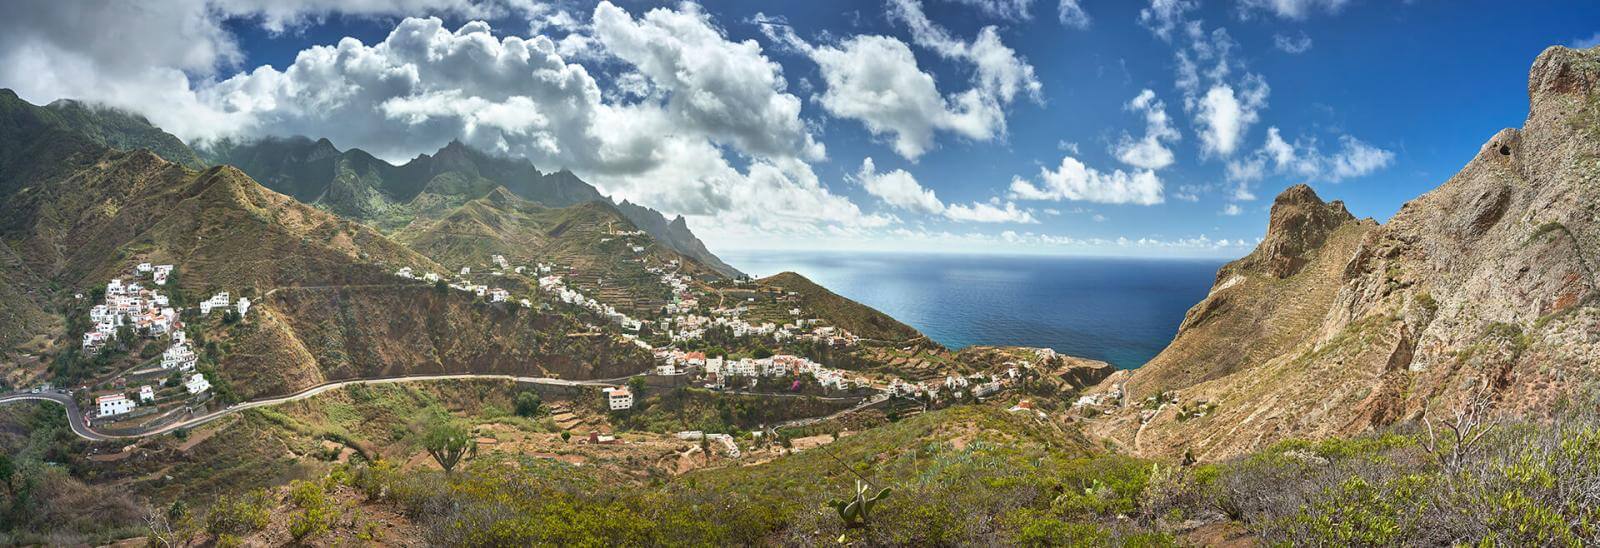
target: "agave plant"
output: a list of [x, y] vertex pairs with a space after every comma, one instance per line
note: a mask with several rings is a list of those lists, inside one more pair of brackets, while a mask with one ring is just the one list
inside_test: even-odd
[[866, 526], [874, 506], [880, 501], [889, 496], [891, 490], [886, 487], [880, 490], [876, 494], [868, 496], [868, 485], [857, 479], [854, 497], [850, 500], [834, 499], [829, 500], [826, 504], [835, 510], [843, 521], [846, 528], [860, 528]]

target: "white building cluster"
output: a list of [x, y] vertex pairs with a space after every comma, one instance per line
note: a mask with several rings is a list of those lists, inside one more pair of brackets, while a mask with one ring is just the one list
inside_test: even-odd
[[[89, 315], [92, 326], [83, 336], [81, 345], [84, 352], [91, 354], [99, 352], [108, 342], [117, 338], [118, 327], [131, 326], [137, 334], [154, 337], [164, 336], [181, 329], [182, 324], [177, 310], [169, 306], [169, 298], [156, 290], [143, 287], [137, 282], [124, 283], [120, 277], [107, 283], [103, 302], [90, 308]], [[170, 272], [170, 266], [163, 265], [166, 272]], [[141, 269], [149, 264], [140, 264]], [[151, 272], [157, 271], [152, 267]]]

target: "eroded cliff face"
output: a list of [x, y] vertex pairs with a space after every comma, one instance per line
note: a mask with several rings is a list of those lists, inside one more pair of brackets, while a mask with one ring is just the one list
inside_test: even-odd
[[[1160, 356], [1125, 380], [1130, 402], [1090, 428], [1145, 455], [1176, 455], [1188, 451], [1202, 458], [1226, 458], [1284, 438], [1347, 435], [1450, 410], [1469, 397], [1490, 398], [1501, 413], [1545, 413], [1561, 398], [1591, 387], [1600, 361], [1600, 157], [1600, 48], [1583, 51], [1554, 46], [1538, 57], [1529, 76], [1530, 114], [1521, 129], [1506, 129], [1491, 137], [1463, 170], [1436, 189], [1408, 203], [1384, 226], [1351, 219], [1338, 202], [1323, 204], [1307, 186], [1291, 187], [1275, 202], [1268, 234], [1254, 253], [1223, 268], [1211, 295], [1190, 311], [1177, 338]], [[1154, 413], [1136, 408], [1139, 399], [1170, 391], [1177, 401]], [[1211, 409], [1199, 418], [1178, 411], [1202, 407]]]

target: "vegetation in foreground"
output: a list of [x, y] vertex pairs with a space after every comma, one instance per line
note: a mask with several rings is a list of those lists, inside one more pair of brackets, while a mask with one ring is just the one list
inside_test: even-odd
[[[1600, 541], [1596, 495], [1600, 492], [1600, 420], [1590, 413], [1546, 423], [1492, 423], [1472, 413], [1414, 429], [1348, 439], [1285, 442], [1240, 460], [1184, 467], [1101, 452], [1068, 427], [987, 406], [963, 406], [922, 414], [759, 465], [699, 470], [677, 478], [634, 481], [615, 473], [536, 458], [499, 454], [467, 458], [452, 472], [404, 470], [387, 461], [353, 461], [308, 486], [234, 495], [174, 526], [158, 520], [167, 538], [195, 541], [250, 539], [280, 517], [298, 539], [318, 544], [365, 534], [372, 524], [331, 518], [325, 493], [350, 492], [344, 512], [363, 509], [403, 516], [430, 545], [662, 545], [791, 544], [934, 545], [957, 544], [1153, 546], [1250, 540], [1297, 545], [1590, 545]], [[878, 497], [871, 510], [845, 519], [830, 502], [851, 501], [857, 495]]]

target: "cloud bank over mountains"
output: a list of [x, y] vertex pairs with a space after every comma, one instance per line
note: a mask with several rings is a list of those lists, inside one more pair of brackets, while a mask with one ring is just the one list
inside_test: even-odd
[[[1250, 147], [1271, 93], [1263, 76], [1247, 71], [1228, 32], [1194, 19], [1195, 0], [1152, 0], [1135, 21], [1172, 48], [1177, 107], [1170, 108], [1154, 89], [1144, 89], [1122, 106], [1130, 125], [1108, 144], [1109, 155], [1124, 167], [1093, 167], [1074, 150], [1059, 158], [1041, 158], [1035, 175], [970, 183], [993, 190], [951, 202], [940, 198], [952, 182], [929, 187], [913, 175], [924, 158], [948, 148], [1007, 143], [1010, 119], [1019, 108], [1043, 109], [1053, 101], [1038, 68], [1011, 43], [1009, 28], [1040, 18], [1070, 33], [1106, 25], [1076, 0], [1037, 5], [1033, 0], [925, 0], [967, 10], [984, 23], [960, 33], [930, 18], [923, 0], [885, 0], [883, 27], [874, 32], [798, 31], [780, 17], [760, 14], [747, 20], [720, 18], [693, 3], [646, 9], [607, 0], [581, 7], [567, 2], [434, 0], [153, 1], [96, 5], [28, 0], [0, 4], [0, 84], [34, 101], [73, 98], [129, 109], [189, 141], [308, 134], [400, 162], [457, 139], [494, 153], [526, 158], [545, 169], [570, 168], [614, 196], [687, 217], [713, 240], [769, 237], [874, 238], [941, 224], [1034, 225], [1054, 215], [1036, 207], [1061, 200], [1113, 206], [1150, 206], [1167, 203], [1164, 173], [1185, 161], [1224, 163], [1228, 181], [1242, 189], [1272, 175], [1338, 182], [1392, 165], [1394, 154], [1344, 134], [1330, 153], [1310, 136], [1288, 143], [1273, 126], [1262, 146]], [[368, 43], [350, 37], [305, 48], [284, 66], [248, 66], [237, 25], [253, 25], [270, 34], [295, 33], [341, 16], [393, 22], [385, 37]], [[1246, 0], [1238, 3], [1239, 18], [1266, 16], [1295, 20], [1343, 9], [1343, 1]], [[893, 152], [878, 157], [898, 164], [882, 170], [869, 152], [829, 146], [827, 127], [852, 123]], [[1183, 158], [1175, 148], [1192, 131], [1199, 157]], [[755, 26], [757, 38], [731, 39], [729, 24]], [[1193, 183], [1180, 196], [1186, 201], [1217, 185]]]

